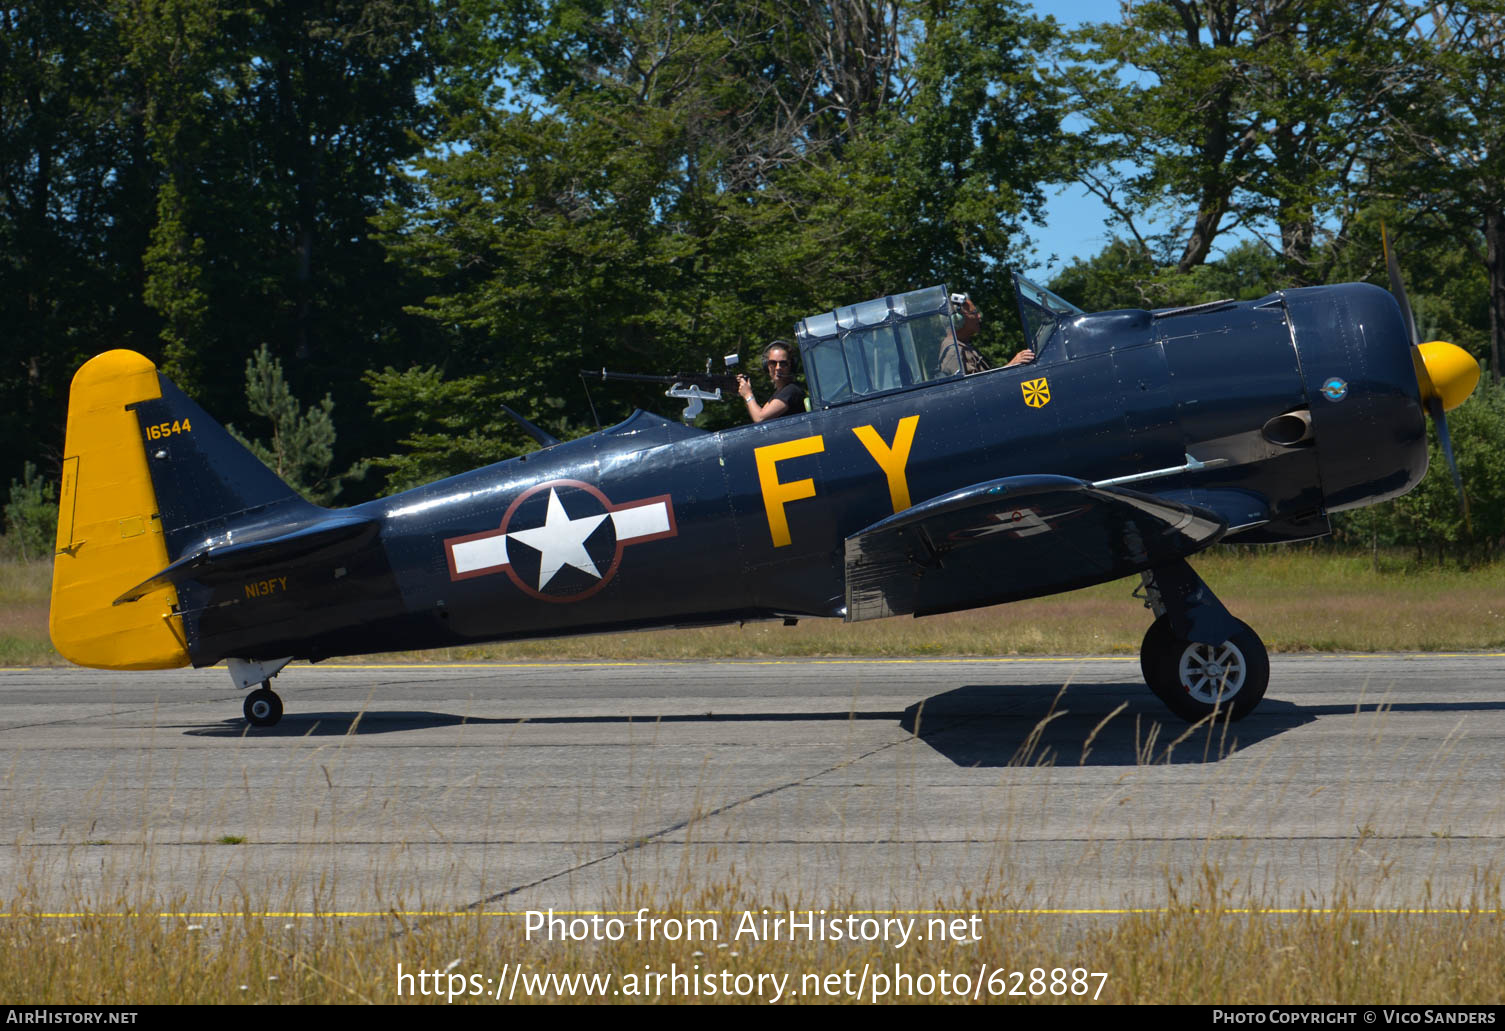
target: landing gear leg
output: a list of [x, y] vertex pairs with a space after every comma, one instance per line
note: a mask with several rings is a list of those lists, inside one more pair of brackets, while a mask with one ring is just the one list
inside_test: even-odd
[[1174, 714], [1192, 723], [1216, 713], [1229, 720], [1239, 720], [1251, 713], [1262, 699], [1268, 686], [1269, 668], [1267, 651], [1251, 627], [1232, 616], [1183, 560], [1142, 573], [1148, 607], [1158, 616], [1147, 632], [1141, 646], [1141, 668], [1148, 686]]
[[269, 727], [277, 724], [283, 714], [283, 704], [279, 696], [271, 690], [270, 682], [292, 658], [255, 661], [229, 657], [227, 664], [231, 679], [239, 689], [246, 689], [259, 682], [259, 689], [252, 691], [245, 699], [243, 710], [246, 719], [252, 726]]
[[261, 688], [252, 692], [246, 697], [243, 709], [245, 717], [252, 725], [260, 727], [269, 727], [278, 723], [283, 714], [283, 704], [279, 696], [271, 690], [269, 681], [263, 681]]

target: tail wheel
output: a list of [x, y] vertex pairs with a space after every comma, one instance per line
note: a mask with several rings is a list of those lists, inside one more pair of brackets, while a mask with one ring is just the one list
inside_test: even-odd
[[1147, 684], [1174, 714], [1192, 723], [1217, 712], [1237, 721], [1252, 712], [1264, 696], [1268, 685], [1269, 667], [1266, 649], [1254, 631], [1242, 622], [1237, 622], [1238, 629], [1229, 639], [1217, 644], [1194, 642], [1177, 637], [1166, 615], [1159, 617], [1146, 633], [1141, 649], [1141, 665]]
[[268, 687], [264, 686], [246, 696], [243, 708], [244, 714], [250, 724], [260, 727], [269, 727], [278, 723], [283, 714], [283, 705], [279, 696]]

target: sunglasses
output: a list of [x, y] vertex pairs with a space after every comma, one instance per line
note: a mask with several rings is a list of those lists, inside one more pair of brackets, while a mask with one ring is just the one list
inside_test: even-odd
[[787, 360], [770, 360], [765, 363], [767, 367], [784, 366], [791, 366], [793, 361]]

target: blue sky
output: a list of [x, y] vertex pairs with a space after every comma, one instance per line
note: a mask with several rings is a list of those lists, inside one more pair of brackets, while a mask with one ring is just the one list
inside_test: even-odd
[[[1049, 193], [1044, 224], [1030, 228], [1037, 256], [1042, 262], [1053, 253], [1059, 258], [1049, 269], [1037, 264], [1025, 271], [1031, 278], [1044, 282], [1078, 257], [1088, 257], [1100, 251], [1111, 239], [1112, 233], [1104, 224], [1109, 212], [1098, 199], [1079, 186], [1052, 189]], [[1029, 5], [1038, 13], [1052, 15], [1065, 26], [1071, 27], [1084, 22], [1117, 21], [1120, 16], [1120, 0], [1070, 0], [1066, 2], [1037, 0]]]

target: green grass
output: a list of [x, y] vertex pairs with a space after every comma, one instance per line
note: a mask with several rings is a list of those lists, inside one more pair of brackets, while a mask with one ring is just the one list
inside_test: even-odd
[[[1194, 560], [1195, 567], [1235, 615], [1255, 627], [1271, 651], [1424, 651], [1505, 649], [1505, 561], [1469, 569], [1414, 564], [1405, 556], [1345, 555], [1322, 546], [1257, 549], [1218, 548]], [[792, 628], [776, 623], [470, 646], [436, 651], [372, 656], [381, 661], [466, 661], [749, 658], [796, 656], [883, 656], [1135, 653], [1151, 617], [1131, 595], [1138, 577], [1051, 597], [919, 619], [904, 617], [854, 624], [807, 618]], [[0, 665], [64, 665], [47, 640], [46, 619], [50, 574], [49, 563], [0, 563]]]
[[[1345, 555], [1303, 547], [1257, 550], [1217, 549], [1193, 561], [1197, 570], [1236, 616], [1255, 627], [1271, 651], [1441, 651], [1505, 649], [1505, 562], [1466, 570], [1415, 565], [1389, 556], [1375, 569], [1368, 555]], [[422, 661], [754, 658], [789, 656], [875, 656], [1073, 654], [1136, 654], [1151, 616], [1131, 594], [1140, 584], [1136, 577], [1060, 595], [920, 619], [903, 617], [853, 624], [832, 620], [802, 620], [792, 628], [775, 623], [485, 645], [378, 658]]]
[[51, 561], [22, 562], [15, 560], [0, 560], [0, 665], [15, 666], [59, 665], [64, 662], [53, 649], [48, 636], [47, 619], [51, 580]]

